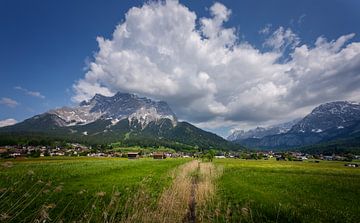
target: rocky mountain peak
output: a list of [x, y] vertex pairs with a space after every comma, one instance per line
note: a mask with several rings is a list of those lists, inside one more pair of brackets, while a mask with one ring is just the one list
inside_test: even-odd
[[311, 113], [306, 116], [296, 125], [290, 131], [296, 133], [322, 132], [330, 129], [343, 128], [349, 126], [355, 122], [360, 120], [360, 104], [355, 102], [343, 101], [336, 101], [334, 102], [324, 103], [313, 109]]
[[53, 114], [68, 122], [68, 125], [86, 124], [99, 119], [104, 119], [119, 120], [128, 118], [130, 120], [137, 120], [142, 126], [146, 126], [148, 123], [165, 118], [170, 119], [175, 126], [177, 122], [177, 118], [167, 103], [163, 101], [155, 101], [145, 97], [140, 97], [134, 94], [118, 92], [113, 96], [108, 97], [100, 94], [95, 94], [95, 96], [88, 101], [83, 101], [77, 106], [71, 108], [65, 107], [49, 111], [48, 113]]
[[355, 102], [343, 101], [334, 101], [336, 102], [331, 102], [322, 104], [315, 108], [314, 110], [310, 113], [314, 115], [317, 114], [326, 113], [328, 114], [339, 115], [347, 113], [353, 113], [354, 110], [360, 110], [360, 104]]

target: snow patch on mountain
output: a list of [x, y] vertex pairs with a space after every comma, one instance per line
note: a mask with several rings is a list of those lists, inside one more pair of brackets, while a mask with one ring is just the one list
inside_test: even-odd
[[119, 121], [127, 118], [130, 123], [136, 120], [140, 123], [143, 128], [151, 122], [166, 118], [171, 120], [174, 126], [177, 124], [177, 118], [166, 102], [160, 101], [156, 101], [143, 97], [139, 97], [135, 94], [121, 93], [120, 92], [111, 97], [107, 97], [99, 94], [97, 94], [90, 100], [81, 102], [77, 107], [65, 107], [58, 109], [51, 110], [46, 113], [54, 114], [66, 122], [65, 126], [84, 125], [95, 121], [99, 119], [107, 119], [111, 120], [111, 125], [116, 125]]
[[90, 112], [91, 108], [90, 106], [79, 106], [72, 108], [68, 107], [64, 107], [59, 109], [51, 110], [48, 113], [57, 115], [59, 117], [67, 122], [69, 126], [81, 124], [86, 124], [94, 121], [100, 118], [103, 115], [99, 112]]
[[142, 128], [146, 127], [150, 122], [156, 122], [161, 119], [166, 118], [171, 120], [174, 126], [176, 125], [176, 119], [171, 115], [160, 115], [154, 107], [150, 108], [146, 108], [142, 107], [134, 113], [129, 116], [128, 119], [130, 123], [130, 124], [135, 120], [139, 123], [140, 123]]

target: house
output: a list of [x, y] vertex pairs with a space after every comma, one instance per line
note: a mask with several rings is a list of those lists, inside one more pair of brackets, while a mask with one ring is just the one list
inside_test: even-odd
[[227, 158], [223, 155], [218, 155], [214, 157], [218, 159], [222, 159]]
[[166, 157], [166, 155], [164, 153], [160, 152], [156, 153], [155, 153], [151, 156], [153, 156], [153, 159], [165, 159]]
[[341, 156], [337, 155], [338, 156], [333, 156], [333, 160], [343, 161], [346, 160], [346, 157]]
[[138, 159], [139, 157], [139, 152], [129, 152], [127, 153], [128, 159]]
[[359, 167], [359, 165], [355, 163], [347, 163], [349, 164], [345, 164], [345, 166], [350, 167]]

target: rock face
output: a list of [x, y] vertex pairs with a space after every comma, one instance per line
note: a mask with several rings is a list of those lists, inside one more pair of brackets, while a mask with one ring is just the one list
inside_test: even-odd
[[97, 94], [90, 100], [81, 102], [80, 105], [73, 108], [65, 107], [49, 111], [48, 113], [56, 115], [63, 120], [65, 120], [67, 126], [88, 124], [99, 119], [110, 119], [115, 123], [123, 119], [129, 119], [130, 122], [139, 122], [143, 128], [151, 122], [160, 120], [164, 118], [171, 120], [174, 126], [177, 122], [177, 118], [166, 102], [160, 101], [156, 101], [146, 98], [139, 97], [133, 94], [119, 92], [112, 97], [108, 97], [98, 94]]
[[[360, 132], [360, 105], [359, 103], [344, 101], [337, 101], [335, 102], [325, 103], [317, 107], [309, 114], [299, 121], [298, 121], [286, 132], [278, 134], [270, 134], [259, 137], [240, 137], [235, 140], [236, 142], [250, 147], [269, 148], [286, 148], [302, 146], [339, 139], [339, 138], [350, 137]], [[263, 134], [266, 131], [259, 131]]]
[[314, 132], [318, 133], [326, 131], [332, 129], [341, 129], [346, 128], [352, 125], [360, 120], [360, 104], [358, 103], [343, 101], [337, 101], [323, 104], [315, 108], [311, 113], [306, 116], [300, 121], [291, 129], [291, 133], [309, 133]]

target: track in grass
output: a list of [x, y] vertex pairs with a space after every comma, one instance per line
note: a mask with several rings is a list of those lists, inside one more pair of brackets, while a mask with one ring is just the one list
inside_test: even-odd
[[135, 160], [119, 159], [65, 158], [63, 159], [40, 159], [5, 162], [1, 164], [0, 179], [0, 222], [74, 222], [182, 222], [200, 222], [203, 215], [202, 207], [214, 193], [214, 180], [217, 172], [215, 166], [211, 163], [203, 163], [197, 160], [173, 159], [159, 161], [148, 159]]
[[173, 179], [172, 184], [169, 188], [164, 191], [160, 197], [155, 213], [149, 213], [142, 218], [141, 222], [197, 222], [201, 222], [204, 212], [202, 209], [208, 200], [214, 195], [215, 189], [214, 183], [220, 172], [212, 163], [203, 163], [196, 160], [193, 160], [177, 168], [172, 174]]
[[196, 190], [198, 182], [198, 177], [194, 176], [192, 179], [191, 192], [188, 211], [187, 218], [187, 222], [194, 223], [196, 222]]

